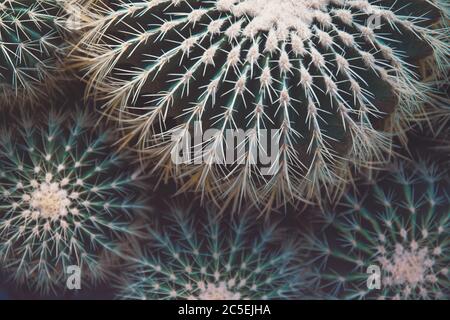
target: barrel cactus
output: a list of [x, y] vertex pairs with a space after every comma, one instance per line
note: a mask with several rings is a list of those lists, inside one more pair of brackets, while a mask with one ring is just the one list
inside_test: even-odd
[[436, 162], [419, 160], [415, 164], [400, 162], [389, 172], [348, 193], [340, 208], [327, 216], [329, 225], [322, 234], [309, 237], [309, 242], [317, 272], [320, 287], [325, 288], [330, 295], [348, 299], [448, 299], [450, 295], [449, 269], [450, 261], [450, 221], [449, 174], [447, 165], [440, 165]]
[[281, 232], [285, 229], [276, 224], [263, 227], [250, 215], [240, 219], [219, 218], [213, 211], [199, 213], [187, 208], [175, 207], [163, 213], [164, 217], [148, 230], [149, 239], [143, 250], [134, 251], [140, 253], [130, 260], [129, 276], [119, 282], [119, 298], [132, 299], [171, 300], [175, 299], [190, 300], [293, 299], [302, 297], [302, 289], [306, 289], [306, 277], [300, 266], [301, 257], [298, 244], [290, 240]]
[[[440, 19], [439, 3], [431, 1], [319, 0], [216, 0], [212, 1], [174, 0], [137, 1], [133, 0], [79, 1], [79, 16], [86, 34], [77, 46], [76, 65], [83, 67], [92, 92], [106, 112], [125, 129], [123, 143], [135, 145], [146, 156], [155, 157], [168, 173], [188, 178], [186, 188], [196, 187], [220, 202], [239, 204], [245, 199], [251, 199], [256, 205], [270, 207], [292, 200], [320, 200], [321, 195], [334, 196], [350, 175], [349, 164], [362, 166], [385, 160], [385, 151], [389, 151], [391, 133], [402, 134], [414, 114], [427, 99], [428, 86], [417, 79], [415, 66], [420, 59], [433, 55], [435, 69], [442, 73], [448, 52], [447, 29], [430, 27]], [[231, 145], [227, 134], [238, 130], [245, 132], [245, 138]], [[174, 156], [183, 151], [182, 164], [173, 161]], [[191, 142], [196, 130], [203, 139], [199, 142]]]
[[64, 13], [62, 1], [56, 0], [0, 0], [0, 97], [2, 104], [7, 100], [11, 100], [14, 96], [29, 99], [35, 97], [42, 89], [42, 82], [49, 80], [57, 65], [56, 53], [64, 42], [60, 33], [57, 21]]
[[25, 116], [20, 120], [3, 125], [0, 131], [0, 263], [2, 270], [18, 285], [24, 284], [34, 291], [49, 293], [65, 287], [70, 266], [80, 267], [82, 287], [92, 285], [106, 275], [112, 262], [120, 260], [119, 244], [139, 232], [131, 225], [132, 216], [141, 212], [142, 204], [139, 195], [139, 179], [135, 172], [128, 170], [125, 163], [125, 154], [118, 155], [110, 148], [111, 132], [93, 130], [92, 116], [81, 110], [69, 116], [67, 112], [63, 115], [56, 111], [46, 112], [47, 116], [30, 118]]

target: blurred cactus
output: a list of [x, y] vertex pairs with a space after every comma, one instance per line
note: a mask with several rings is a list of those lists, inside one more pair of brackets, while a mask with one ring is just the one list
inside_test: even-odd
[[425, 148], [431, 148], [445, 152], [450, 156], [450, 101], [449, 92], [450, 84], [448, 75], [438, 78], [431, 75], [429, 77], [429, 82], [433, 87], [433, 92], [430, 93], [430, 101], [425, 106], [421, 115], [425, 121], [419, 122], [414, 127], [413, 134], [410, 138], [412, 145], [422, 141], [427, 141]]
[[[309, 244], [317, 271], [320, 287], [327, 290], [331, 296], [349, 299], [448, 299], [450, 295], [449, 269], [450, 259], [450, 217], [449, 176], [448, 167], [429, 161], [419, 161], [415, 164], [401, 162], [375, 180], [369, 180], [366, 185], [360, 185], [357, 190], [348, 193], [342, 206], [331, 214], [326, 215], [329, 224], [322, 233], [309, 236]], [[368, 268], [372, 265], [378, 266], [380, 270], [380, 288], [368, 288], [368, 283], [376, 285], [377, 278], [369, 278]]]
[[296, 241], [291, 241], [282, 233], [283, 229], [277, 224], [262, 226], [256, 223], [257, 219], [250, 216], [228, 219], [219, 218], [211, 211], [206, 215], [201, 215], [190, 209], [172, 208], [168, 214], [161, 212], [163, 217], [157, 226], [150, 228], [149, 246], [145, 248], [145, 252], [132, 259], [129, 275], [126, 281], [121, 280], [119, 297], [125, 299], [149, 299], [153, 300], [170, 299], [183, 299], [196, 300], [293, 299], [302, 297], [302, 290], [307, 288], [304, 275], [300, 266], [300, 253]]
[[[81, 1], [79, 18], [87, 32], [78, 45], [77, 63], [84, 69], [93, 94], [101, 101], [106, 113], [117, 119], [126, 131], [124, 143], [134, 143], [147, 156], [154, 157], [172, 174], [172, 170], [180, 170], [190, 178], [186, 188], [193, 186], [211, 195], [216, 199], [239, 204], [242, 199], [251, 199], [255, 204], [269, 207], [297, 199], [307, 200], [335, 195], [350, 174], [349, 163], [359, 166], [385, 160], [385, 152], [390, 150], [391, 133], [402, 134], [427, 98], [428, 86], [417, 79], [415, 66], [420, 59], [433, 55], [434, 70], [442, 73], [447, 62], [448, 46], [448, 30], [431, 28], [441, 17], [438, 2], [415, 0], [382, 1], [312, 0], [297, 1], [283, 0], [226, 0], [204, 1], [167, 0], [139, 1], [129, 0]], [[219, 132], [203, 142], [204, 160], [201, 165], [176, 166], [170, 161], [171, 153], [177, 153], [187, 133], [192, 133], [196, 121], [201, 121], [202, 132], [214, 128]], [[241, 129], [250, 133], [236, 149], [245, 150], [240, 158], [227, 166], [215, 164], [216, 153], [210, 151], [225, 148], [226, 129]], [[249, 150], [255, 147], [268, 153], [268, 147], [264, 144], [263, 129], [275, 130], [271, 137], [279, 146], [278, 150], [272, 150], [280, 164], [274, 175], [263, 175]]]
[[1, 103], [9, 102], [14, 97], [24, 98], [31, 102], [42, 89], [42, 82], [49, 80], [51, 74], [57, 66], [56, 52], [64, 44], [56, 22], [63, 16], [63, 2], [59, 0], [0, 0], [0, 95]]
[[[433, 58], [422, 59], [419, 67], [419, 71], [423, 81], [427, 81], [429, 86], [433, 88], [432, 92], [429, 94], [430, 98], [423, 111], [423, 122], [419, 122], [420, 135], [428, 136], [432, 144], [442, 145], [439, 148], [450, 153], [450, 107], [449, 90], [450, 86], [449, 77], [450, 72], [449, 63], [449, 59], [442, 63], [442, 68], [444, 72], [437, 72]], [[448, 25], [450, 9], [450, 3], [447, 1], [437, 1], [440, 8], [442, 8], [443, 18], [434, 28], [448, 29]]]
[[134, 235], [137, 230], [130, 225], [131, 218], [143, 208], [139, 197], [137, 176], [125, 168], [126, 153], [118, 155], [109, 147], [112, 135], [109, 131], [100, 132], [92, 129], [91, 116], [84, 111], [62, 115], [53, 111], [46, 116], [36, 115], [18, 120], [16, 126], [12, 121], [0, 128], [0, 266], [18, 284], [23, 284], [36, 291], [49, 292], [64, 287], [66, 283], [68, 267], [74, 265], [81, 268], [83, 286], [92, 284], [108, 273], [110, 258], [119, 257], [118, 243]]
[[430, 142], [434, 144], [435, 148], [444, 151], [450, 158], [450, 107], [449, 86], [448, 77], [444, 80], [439, 82], [437, 86], [437, 91], [434, 96], [434, 103], [430, 107], [430, 111], [429, 113], [431, 116], [428, 123], [426, 136], [430, 137]]
[[450, 84], [448, 76], [442, 80], [435, 81], [436, 92], [434, 96], [434, 103], [429, 107], [433, 109], [430, 112], [431, 116], [430, 123], [431, 130], [433, 134], [435, 141], [441, 144], [441, 148], [447, 151], [447, 154], [450, 155], [450, 98], [449, 94]]

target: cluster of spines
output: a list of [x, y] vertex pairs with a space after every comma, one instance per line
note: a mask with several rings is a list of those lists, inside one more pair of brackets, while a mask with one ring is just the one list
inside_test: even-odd
[[58, 23], [64, 12], [62, 2], [58, 0], [1, 0], [0, 5], [0, 94], [2, 98], [2, 104], [12, 104], [14, 97], [20, 97], [32, 102], [42, 90], [42, 82], [50, 82], [56, 72], [58, 60], [57, 53], [62, 47], [64, 43]]
[[[342, 206], [326, 215], [327, 221], [320, 234], [312, 235], [308, 240], [316, 270], [318, 286], [333, 297], [351, 299], [445, 299], [449, 297], [450, 205], [448, 190], [449, 177], [447, 169], [431, 161], [419, 161], [414, 165], [400, 162], [380, 179], [369, 179], [366, 185], [360, 184], [359, 188], [348, 194], [343, 202]], [[371, 266], [379, 267], [380, 273], [371, 278], [374, 271], [369, 271]]]
[[206, 215], [182, 208], [171, 208], [158, 227], [152, 227], [149, 231], [149, 243], [143, 252], [130, 259], [130, 271], [127, 281], [121, 281], [119, 297], [125, 299], [158, 299], [220, 300], [289, 299], [302, 298], [302, 290], [307, 289], [307, 276], [301, 266], [301, 253], [297, 242], [286, 239], [279, 226], [275, 224], [260, 228], [251, 216], [230, 218], [219, 217], [212, 211]]
[[65, 287], [69, 265], [81, 268], [83, 286], [94, 284], [108, 273], [108, 263], [120, 257], [121, 253], [118, 244], [125, 239], [137, 234], [137, 230], [131, 225], [132, 217], [143, 211], [143, 204], [139, 196], [139, 177], [133, 172], [123, 170], [126, 153], [116, 154], [111, 146], [111, 132], [94, 130], [91, 116], [84, 110], [63, 115], [55, 111], [46, 111], [47, 116], [20, 119], [14, 124], [0, 130], [0, 261], [4, 270], [18, 283], [24, 283], [33, 290], [48, 292]]

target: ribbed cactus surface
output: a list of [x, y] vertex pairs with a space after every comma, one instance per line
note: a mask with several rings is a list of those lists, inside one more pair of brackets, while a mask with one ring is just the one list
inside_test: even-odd
[[129, 259], [130, 265], [128, 280], [122, 279], [119, 286], [120, 292], [119, 297], [124, 299], [177, 300], [222, 300], [293, 299], [302, 298], [303, 290], [307, 289], [307, 276], [301, 266], [301, 252], [298, 245], [291, 235], [287, 236], [286, 230], [278, 224], [269, 224], [265, 226], [255, 223], [255, 217], [249, 215], [243, 218], [218, 218], [214, 210], [208, 213], [179, 206], [162, 212], [163, 216], [156, 225], [149, 228], [148, 241], [141, 253], [135, 252], [135, 257]]
[[[420, 59], [432, 55], [438, 71], [444, 68], [448, 47], [445, 40], [448, 33], [430, 26], [441, 18], [436, 4], [430, 1], [312, 0], [232, 0], [198, 1], [177, 0], [123, 1], [83, 1], [78, 17], [87, 32], [78, 45], [77, 61], [83, 66], [95, 97], [99, 98], [107, 113], [119, 121], [126, 131], [124, 143], [135, 143], [144, 154], [154, 157], [167, 169], [180, 170], [190, 177], [188, 185], [212, 194], [215, 199], [237, 203], [244, 199], [251, 199], [255, 204], [270, 207], [294, 199], [321, 198], [338, 190], [349, 174], [348, 163], [365, 166], [384, 159], [384, 152], [389, 149], [391, 133], [401, 134], [427, 97], [428, 87], [417, 79], [414, 64]], [[213, 128], [215, 132], [199, 143], [189, 143], [187, 155], [195, 154], [183, 164], [173, 164], [173, 157], [192, 135], [197, 126], [202, 134]], [[243, 140], [232, 146], [226, 140], [228, 130], [242, 130], [247, 133]], [[251, 150], [262, 151], [263, 156], [273, 156], [269, 172], [261, 170], [264, 166]], [[223, 164], [223, 151], [239, 154]]]
[[418, 160], [415, 164], [400, 162], [389, 171], [365, 184], [360, 183], [358, 188], [349, 192], [341, 207], [327, 215], [330, 225], [310, 238], [309, 244], [312, 249], [311, 259], [316, 266], [320, 287], [332, 296], [349, 299], [449, 299], [449, 284], [450, 221], [449, 176], [447, 165], [438, 162]]
[[29, 99], [37, 95], [42, 86], [42, 82], [47, 79], [50, 74], [56, 67], [56, 53], [59, 47], [63, 44], [63, 40], [58, 30], [57, 23], [63, 12], [63, 2], [56, 0], [0, 0], [0, 96], [3, 105], [6, 99], [11, 99], [13, 95]]
[[82, 286], [91, 285], [108, 273], [110, 265], [106, 262], [109, 257], [120, 257], [118, 245], [125, 238], [134, 234], [136, 230], [131, 227], [131, 217], [141, 211], [142, 205], [139, 199], [137, 176], [125, 167], [125, 154], [117, 155], [111, 147], [111, 131], [99, 132], [92, 128], [93, 123], [85, 111], [63, 114], [47, 110], [47, 115], [40, 114], [7, 123], [0, 128], [0, 262], [2, 270], [19, 284], [23, 284], [33, 290], [46, 292], [65, 287], [70, 266], [80, 267]]

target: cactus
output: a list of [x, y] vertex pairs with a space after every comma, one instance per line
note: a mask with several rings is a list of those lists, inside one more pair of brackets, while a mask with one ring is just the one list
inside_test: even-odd
[[[430, 93], [430, 98], [424, 110], [424, 122], [419, 122], [419, 127], [422, 132], [419, 132], [419, 135], [431, 136], [430, 142], [443, 144], [440, 149], [450, 151], [449, 139], [450, 135], [450, 128], [449, 130], [450, 118], [449, 81], [449, 60], [445, 61], [442, 66], [444, 73], [440, 73], [436, 69], [432, 58], [422, 59], [419, 67], [419, 71], [423, 81], [427, 81], [433, 89]], [[448, 28], [449, 15], [450, 11], [450, 3], [439, 1], [439, 5], [443, 12], [443, 18], [435, 28]]]
[[[417, 109], [426, 100], [429, 88], [416, 77], [415, 63], [422, 58], [433, 55], [435, 69], [442, 72], [446, 63], [448, 48], [448, 28], [435, 29], [430, 26], [440, 19], [439, 4], [431, 1], [313, 0], [296, 1], [284, 0], [223, 0], [207, 1], [167, 0], [139, 1], [130, 0], [80, 1], [80, 18], [86, 34], [77, 45], [76, 64], [83, 69], [90, 83], [90, 91], [100, 102], [106, 113], [118, 121], [125, 131], [124, 144], [134, 144], [146, 156], [155, 157], [166, 173], [191, 178], [186, 183], [187, 188], [193, 186], [216, 200], [237, 205], [244, 199], [251, 199], [256, 205], [270, 207], [293, 200], [321, 200], [322, 195], [335, 196], [350, 175], [349, 164], [363, 166], [386, 160], [385, 151], [390, 151], [391, 133], [402, 134]], [[173, 165], [170, 154], [177, 153], [188, 133], [192, 134], [196, 122], [200, 122], [201, 132], [216, 128], [218, 133], [202, 142], [202, 163], [190, 166]], [[225, 145], [226, 129], [241, 129], [250, 134], [233, 151], [244, 150], [233, 162], [223, 165], [216, 159]], [[273, 150], [280, 165], [269, 174], [261, 173], [262, 165], [249, 150], [255, 147], [268, 154], [263, 129], [274, 130], [271, 136], [278, 148]]]
[[[446, 299], [450, 298], [449, 265], [450, 236], [449, 238], [450, 219], [449, 178], [447, 166], [430, 161], [418, 160], [415, 164], [399, 161], [397, 165], [377, 179], [370, 179], [367, 184], [349, 192], [341, 207], [326, 216], [329, 224], [323, 228], [325, 236], [311, 235], [308, 242], [317, 271], [320, 287], [326, 288], [330, 295], [348, 299]], [[372, 265], [380, 268], [379, 277], [369, 278], [368, 269]], [[376, 287], [368, 288], [368, 283]]]
[[302, 298], [302, 289], [306, 288], [306, 279], [300, 266], [300, 252], [295, 241], [280, 237], [282, 228], [274, 224], [262, 228], [250, 214], [244, 217], [229, 219], [220, 218], [212, 211], [196, 213], [191, 209], [172, 207], [156, 225], [149, 228], [149, 245], [134, 252], [141, 252], [130, 260], [129, 276], [117, 284], [120, 290], [119, 299], [140, 299], [163, 300], [169, 299], [196, 300], [288, 299]]
[[103, 279], [112, 266], [108, 264], [118, 260], [121, 256], [118, 243], [136, 234], [138, 230], [131, 225], [131, 218], [142, 210], [142, 203], [139, 196], [139, 181], [135, 173], [125, 169], [126, 152], [118, 156], [111, 147], [111, 131], [92, 130], [92, 116], [84, 111], [62, 114], [56, 111], [46, 111], [46, 116], [31, 118], [27, 116], [3, 126], [0, 130], [0, 266], [17, 285], [26, 284], [31, 290], [51, 294], [66, 285], [68, 266], [81, 267], [82, 285], [90, 286]]
[[434, 90], [430, 94], [430, 102], [425, 107], [422, 114], [424, 121], [417, 124], [412, 132], [414, 134], [411, 138], [411, 143], [416, 144], [421, 142], [425, 142], [425, 148], [428, 149], [432, 148], [433, 149], [450, 154], [450, 110], [449, 87], [449, 82], [448, 75], [438, 79], [435, 79], [432, 74], [429, 83], [433, 85]]
[[418, 131], [421, 135], [429, 138], [431, 144], [434, 144], [436, 149], [438, 149], [450, 155], [450, 101], [448, 89], [449, 89], [449, 83], [447, 78], [444, 82], [439, 82], [437, 91], [435, 95], [435, 102], [430, 108], [429, 116], [430, 120], [428, 123], [428, 128], [422, 128], [422, 132]]
[[435, 101], [431, 107], [434, 110], [430, 111], [431, 115], [430, 126], [436, 141], [440, 141], [443, 148], [450, 152], [450, 109], [449, 86], [448, 76], [442, 80], [435, 81], [436, 92], [434, 95]]
[[0, 0], [0, 98], [3, 103], [10, 101], [14, 96], [31, 100], [42, 90], [42, 82], [51, 79], [50, 75], [55, 71], [57, 64], [56, 53], [64, 42], [58, 29], [57, 22], [64, 12], [60, 0]]

